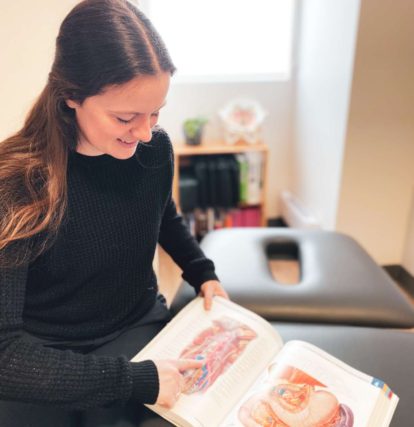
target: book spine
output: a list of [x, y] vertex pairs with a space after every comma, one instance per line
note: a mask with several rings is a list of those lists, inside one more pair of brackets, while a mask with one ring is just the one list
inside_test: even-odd
[[262, 182], [261, 183], [262, 169], [262, 157], [261, 153], [249, 152], [251, 153], [246, 153], [248, 171], [247, 172], [248, 176], [247, 195], [247, 203], [252, 204], [259, 204], [261, 200]]
[[242, 209], [242, 225], [246, 227], [256, 227], [260, 226], [260, 208], [252, 207], [250, 208], [246, 208]]
[[245, 154], [238, 154], [236, 157], [238, 163], [239, 169], [240, 188], [239, 189], [239, 199], [240, 203], [247, 203], [248, 195], [248, 165], [247, 158]]

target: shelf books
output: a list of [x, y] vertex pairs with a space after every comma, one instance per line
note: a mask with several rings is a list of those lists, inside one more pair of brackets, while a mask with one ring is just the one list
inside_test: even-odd
[[236, 157], [239, 169], [240, 186], [239, 189], [239, 203], [252, 205], [261, 203], [262, 197], [262, 167], [263, 157], [261, 152], [247, 152], [245, 153], [237, 154]]
[[236, 209], [230, 212], [232, 220], [232, 227], [259, 227], [261, 224], [261, 211], [259, 207], [247, 207], [240, 209]]
[[247, 207], [243, 208], [233, 209], [230, 210], [209, 208], [204, 210], [202, 209], [196, 209], [191, 212], [184, 213], [183, 217], [190, 230], [192, 235], [198, 238], [201, 238], [210, 231], [223, 228], [238, 227], [258, 227], [262, 225], [261, 221], [261, 211], [260, 207]]
[[202, 209], [213, 208], [228, 209], [246, 205], [248, 206], [261, 205], [263, 198], [263, 184], [262, 179], [263, 155], [259, 152], [249, 152], [241, 154], [222, 156], [202, 156], [192, 159], [191, 163], [181, 169], [180, 180], [180, 198], [183, 212], [187, 212], [196, 207]]
[[272, 426], [297, 427], [385, 427], [389, 425], [399, 399], [385, 383], [353, 368], [317, 347], [303, 341], [291, 341], [285, 344], [273, 326], [256, 314], [220, 297], [215, 298], [211, 311], [204, 311], [202, 298], [198, 297], [189, 304], [140, 352], [131, 360], [136, 361], [148, 359], [196, 359], [205, 362], [200, 369], [185, 371], [181, 396], [171, 410], [157, 405], [148, 405], [149, 408], [179, 427], [268, 427]]
[[197, 239], [201, 239], [212, 230], [229, 227], [258, 227], [262, 225], [263, 207], [263, 153], [253, 151], [238, 154], [199, 156], [186, 162], [180, 173], [180, 199], [183, 216], [192, 233]]

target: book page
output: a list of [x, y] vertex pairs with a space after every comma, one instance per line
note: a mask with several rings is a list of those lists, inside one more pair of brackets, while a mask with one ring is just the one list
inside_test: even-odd
[[218, 426], [256, 379], [283, 345], [281, 338], [270, 324], [255, 314], [223, 298], [215, 297], [210, 311], [204, 310], [202, 298], [197, 298], [185, 307], [132, 361], [148, 359], [177, 359], [182, 358], [206, 361], [202, 368], [185, 374], [185, 389], [171, 411], [155, 405], [148, 407], [178, 425], [186, 425], [181, 419], [195, 426]]
[[388, 426], [399, 399], [381, 381], [354, 369], [325, 352], [310, 344], [298, 341], [290, 341], [283, 348], [269, 365], [267, 370], [249, 391], [222, 425], [226, 427], [244, 426], [248, 427], [271, 426], [279, 425], [297, 427], [339, 426], [344, 427], [373, 427]]

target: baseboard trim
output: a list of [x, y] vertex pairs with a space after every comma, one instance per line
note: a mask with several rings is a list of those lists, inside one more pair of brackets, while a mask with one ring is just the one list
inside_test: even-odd
[[382, 268], [396, 281], [400, 283], [401, 285], [407, 289], [407, 291], [414, 295], [414, 278], [403, 266], [399, 265], [386, 265]]

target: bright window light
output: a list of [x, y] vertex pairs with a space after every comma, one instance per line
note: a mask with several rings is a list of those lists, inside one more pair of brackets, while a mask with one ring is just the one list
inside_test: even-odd
[[139, 2], [163, 38], [178, 70], [174, 80], [185, 81], [243, 81], [265, 79], [286, 79], [290, 78], [295, 6], [295, 0], [152, 0], [146, 0]]

